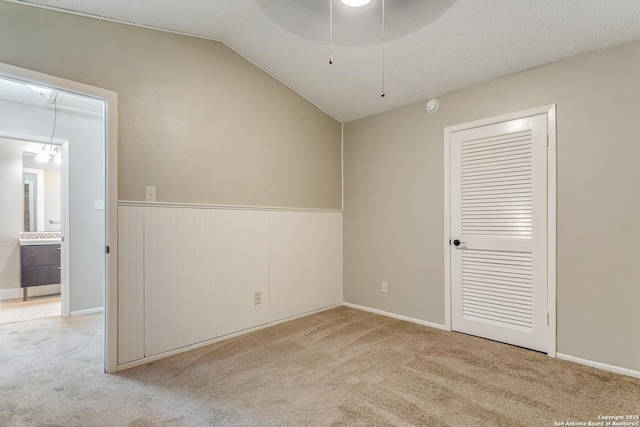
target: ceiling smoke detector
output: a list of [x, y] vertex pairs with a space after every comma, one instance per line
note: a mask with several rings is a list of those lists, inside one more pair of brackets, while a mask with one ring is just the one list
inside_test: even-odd
[[432, 99], [428, 101], [426, 105], [426, 111], [429, 113], [433, 113], [438, 110], [439, 106], [439, 103], [437, 99]]

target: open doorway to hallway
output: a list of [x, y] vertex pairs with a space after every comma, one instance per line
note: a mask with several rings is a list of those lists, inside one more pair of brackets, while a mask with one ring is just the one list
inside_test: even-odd
[[[61, 187], [69, 189], [66, 200], [63, 195], [62, 204], [69, 207], [62, 212], [61, 261], [61, 312], [73, 315], [88, 314], [104, 310], [104, 372], [113, 372], [117, 371], [117, 220], [116, 209], [118, 197], [117, 184], [117, 94], [112, 91], [6, 64], [0, 62], [0, 78], [55, 91], [86, 101], [100, 101], [102, 116], [100, 128], [92, 126], [91, 131], [86, 127], [70, 125], [67, 121], [57, 121], [56, 133], [62, 141], [62, 165], [68, 164], [67, 181], [62, 174]], [[15, 138], [24, 135], [23, 126], [45, 126], [46, 120], [41, 117], [25, 121], [24, 116], [0, 114], [0, 131], [3, 137]], [[74, 287], [74, 272], [91, 272], [91, 265], [82, 264], [83, 257], [98, 257], [100, 253], [102, 267], [97, 280], [78, 281], [82, 286]], [[36, 136], [35, 142], [51, 145], [51, 139], [37, 137], [38, 133], [25, 132]], [[87, 144], [89, 134], [98, 139], [101, 144]], [[87, 219], [101, 217], [101, 222], [97, 226]], [[100, 187], [91, 182], [97, 176], [102, 182]], [[92, 302], [98, 295], [98, 305], [88, 306], [87, 301]], [[15, 245], [15, 237], [10, 237], [6, 244]], [[23, 108], [20, 103], [13, 103], [14, 108]], [[72, 117], [73, 106], [67, 113]], [[14, 246], [13, 257], [18, 256]], [[96, 286], [100, 292], [91, 292]], [[35, 92], [39, 89], [29, 88]], [[64, 257], [66, 251], [70, 256]]]
[[39, 84], [0, 77], [0, 184], [3, 202], [0, 207], [0, 324], [51, 316], [71, 316], [103, 311], [106, 268], [104, 250], [106, 244], [105, 191], [105, 101]]

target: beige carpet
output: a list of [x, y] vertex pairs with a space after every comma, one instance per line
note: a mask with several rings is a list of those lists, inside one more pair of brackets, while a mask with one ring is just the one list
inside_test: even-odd
[[456, 333], [444, 332], [352, 309], [340, 307], [113, 375], [102, 374], [102, 315], [96, 315], [67, 319], [51, 318], [0, 326], [0, 425], [5, 426], [293, 426], [355, 425], [368, 426], [554, 426], [554, 422], [598, 421], [598, 415], [640, 414], [640, 380], [546, 357], [542, 354]]
[[25, 301], [18, 299], [0, 301], [0, 325], [10, 323], [47, 317], [61, 316], [61, 303], [59, 294], [52, 296], [32, 297]]

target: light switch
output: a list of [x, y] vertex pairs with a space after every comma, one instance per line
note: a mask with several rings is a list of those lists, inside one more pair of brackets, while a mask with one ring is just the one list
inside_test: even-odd
[[156, 187], [148, 186], [145, 189], [146, 197], [146, 201], [149, 202], [156, 202]]
[[95, 210], [104, 210], [105, 208], [104, 200], [95, 200]]

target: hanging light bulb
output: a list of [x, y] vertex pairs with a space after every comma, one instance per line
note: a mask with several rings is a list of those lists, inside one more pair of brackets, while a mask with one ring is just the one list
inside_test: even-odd
[[48, 149], [48, 145], [45, 144], [35, 157], [36, 162], [48, 162], [50, 159], [51, 155], [49, 150]]

